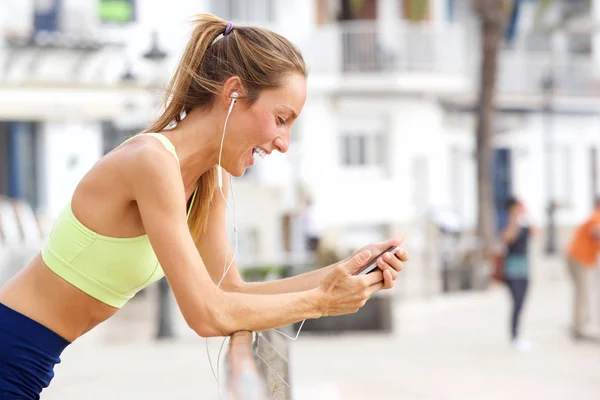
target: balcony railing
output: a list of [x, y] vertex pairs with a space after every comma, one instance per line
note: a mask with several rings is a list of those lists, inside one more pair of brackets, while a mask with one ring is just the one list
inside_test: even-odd
[[387, 26], [380, 23], [367, 21], [358, 21], [333, 24], [318, 28], [314, 35], [311, 48], [307, 51], [312, 72], [319, 73], [418, 73], [460, 74], [466, 72], [466, 60], [461, 56], [465, 53], [464, 44], [464, 30], [455, 25], [437, 28], [430, 26], [405, 24], [400, 22]]
[[542, 93], [542, 83], [545, 77], [550, 73], [554, 81], [556, 94], [567, 96], [600, 96], [600, 87], [597, 72], [591, 57], [586, 55], [569, 55], [557, 56], [547, 52], [505, 51], [501, 54], [498, 75], [498, 82], [497, 86], [499, 94], [533, 95]]
[[[442, 26], [409, 24], [399, 21], [386, 25], [378, 21], [352, 21], [317, 27], [309, 46], [305, 51], [312, 75], [360, 76], [403, 77], [432, 77], [457, 78], [466, 83], [464, 90], [475, 92], [479, 83], [480, 39], [476, 30], [465, 25], [450, 25]], [[599, 70], [591, 55], [546, 50], [530, 50], [522, 48], [518, 50], [503, 50], [499, 62], [497, 89], [500, 94], [521, 95], [541, 95], [543, 79], [550, 71], [554, 79], [556, 94], [570, 96], [600, 96]]]

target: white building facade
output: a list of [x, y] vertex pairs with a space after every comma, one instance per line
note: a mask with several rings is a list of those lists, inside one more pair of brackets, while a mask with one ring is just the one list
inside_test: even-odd
[[[400, 232], [416, 238], [429, 211], [435, 207], [454, 211], [467, 231], [474, 227], [476, 214], [475, 131], [474, 109], [478, 79], [478, 52], [475, 20], [466, 1], [431, 0], [423, 22], [407, 23], [410, 0], [365, 0], [360, 8], [345, 9], [343, 0], [207, 0], [135, 1], [135, 15], [129, 23], [100, 23], [97, 1], [63, 0], [60, 29], [75, 36], [92, 33], [110, 43], [98, 50], [7, 45], [0, 52], [3, 64], [0, 83], [0, 133], [17, 138], [12, 122], [34, 122], [30, 136], [35, 146], [26, 147], [35, 167], [17, 171], [12, 138], [0, 144], [0, 152], [9, 171], [0, 180], [3, 194], [27, 196], [39, 211], [53, 217], [59, 213], [84, 173], [127, 134], [143, 129], [158, 110], [157, 91], [147, 89], [152, 79], [167, 81], [187, 40], [190, 25], [185, 21], [196, 12], [211, 12], [237, 23], [267, 26], [293, 40], [304, 53], [310, 70], [308, 99], [304, 110], [293, 131], [292, 145], [287, 155], [273, 154], [235, 182], [240, 254], [258, 260], [278, 260], [282, 252], [302, 250], [301, 217], [290, 217], [298, 207], [298, 187], [309, 187], [315, 202], [316, 216], [325, 233], [348, 248]], [[599, 110], [600, 33], [554, 34], [548, 41], [530, 33], [535, 3], [524, 1], [514, 46], [502, 52], [499, 75], [498, 120], [495, 142], [502, 164], [491, 173], [498, 191], [522, 197], [538, 225], [546, 224], [545, 208], [550, 194], [561, 206], [556, 215], [559, 226], [569, 228], [584, 218], [590, 209], [592, 195], [600, 190], [600, 121]], [[15, 34], [23, 36], [33, 29], [34, 0], [6, 0], [0, 6], [5, 43]], [[160, 46], [168, 55], [162, 67], [144, 61], [141, 54], [149, 49], [151, 31], [157, 31]], [[551, 104], [541, 89], [541, 79], [549, 65], [555, 72], [556, 89]], [[592, 0], [591, 21], [600, 21], [600, 1]], [[546, 165], [552, 165], [552, 175], [546, 180]], [[123, 79], [129, 69], [137, 79]], [[550, 162], [545, 158], [550, 145], [552, 155]], [[551, 115], [543, 108], [550, 103]]]

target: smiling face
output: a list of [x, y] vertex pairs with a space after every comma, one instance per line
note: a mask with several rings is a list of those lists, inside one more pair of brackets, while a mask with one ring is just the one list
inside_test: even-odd
[[306, 78], [300, 74], [291, 74], [284, 78], [279, 88], [263, 90], [252, 104], [248, 106], [243, 99], [238, 100], [234, 106], [227, 125], [221, 164], [223, 168], [233, 176], [241, 176], [254, 162], [254, 152], [270, 154], [273, 150], [285, 153], [288, 149], [290, 141], [291, 128], [303, 108], [306, 98]]

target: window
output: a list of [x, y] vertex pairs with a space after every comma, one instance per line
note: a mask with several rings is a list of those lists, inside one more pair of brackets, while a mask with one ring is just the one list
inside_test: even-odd
[[525, 33], [524, 38], [525, 50], [533, 52], [548, 52], [552, 49], [550, 36], [544, 33], [538, 32], [530, 32], [526, 34]]
[[58, 30], [59, 22], [59, 12], [60, 4], [58, 0], [36, 0], [34, 3], [34, 28], [36, 33], [42, 31], [53, 32]]
[[567, 34], [566, 37], [567, 46], [569, 53], [576, 54], [583, 54], [587, 55], [591, 54], [592, 50], [592, 34]]
[[38, 126], [36, 122], [13, 121], [11, 122], [4, 122], [0, 124], [0, 166], [0, 195], [4, 195], [25, 200], [34, 208], [38, 207], [39, 193], [38, 169], [40, 161], [38, 151]]
[[339, 148], [340, 164], [345, 167], [374, 167], [387, 169], [387, 152], [388, 142], [383, 119], [368, 119], [362, 120], [344, 121], [340, 137]]
[[213, 8], [216, 15], [226, 20], [252, 22], [273, 22], [275, 13], [275, 0], [213, 0]]
[[386, 167], [385, 156], [386, 151], [385, 142], [385, 138], [383, 133], [370, 134], [366, 132], [353, 132], [344, 134], [341, 137], [342, 158], [341, 163], [345, 166], [375, 166]]

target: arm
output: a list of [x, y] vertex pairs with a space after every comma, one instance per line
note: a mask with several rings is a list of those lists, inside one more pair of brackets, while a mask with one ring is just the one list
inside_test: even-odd
[[127, 185], [132, 192], [132, 197], [137, 203], [146, 232], [173, 291], [178, 304], [188, 325], [202, 337], [227, 335], [240, 330], [263, 330], [296, 322], [303, 319], [354, 312], [364, 304], [369, 296], [383, 287], [381, 272], [372, 277], [355, 277], [350, 275], [369, 257], [368, 252], [362, 253], [335, 269], [322, 283], [319, 288], [295, 293], [272, 295], [257, 295], [224, 292], [217, 288], [208, 273], [187, 227], [185, 204], [186, 200], [178, 165], [171, 155], [165, 151], [148, 145], [138, 149], [133, 149], [124, 172]]
[[510, 214], [508, 222], [506, 226], [502, 231], [502, 238], [505, 243], [510, 245], [517, 239], [520, 229], [520, 227], [517, 215], [514, 213]]
[[[206, 232], [198, 239], [198, 246], [201, 256], [205, 263], [213, 282], [217, 282], [221, 279], [225, 266], [230, 264], [234, 251], [228, 243], [226, 227], [226, 204], [221, 193], [217, 189], [210, 210]], [[272, 294], [301, 292], [316, 288], [325, 277], [334, 270], [338, 263], [293, 277], [263, 282], [244, 282], [234, 262], [222, 282], [221, 288], [226, 291], [233, 292], [261, 294]], [[394, 281], [397, 277], [399, 272], [402, 268], [402, 262], [409, 258], [405, 251], [398, 254], [400, 260], [396, 262], [385, 263], [384, 268], [390, 268]], [[400, 245], [401, 239], [393, 239], [389, 241], [374, 244], [360, 250], [368, 249], [372, 253], [378, 253], [390, 247]], [[228, 199], [229, 179], [229, 174], [223, 173], [223, 194]], [[224, 262], [226, 253], [228, 257], [227, 265]]]
[[[276, 280], [264, 282], [245, 282], [236, 290], [246, 293], [284, 293], [297, 292], [317, 288], [324, 278], [328, 276], [339, 265], [349, 260], [360, 252], [366, 250], [373, 254], [378, 254], [391, 247], [399, 246], [403, 240], [399, 238], [394, 238], [389, 240], [375, 243], [358, 250], [350, 257], [337, 263], [292, 277]], [[390, 259], [378, 261], [378, 266], [382, 271], [389, 270], [391, 281], [395, 281], [403, 267], [403, 262], [408, 261], [408, 253], [403, 249]], [[391, 289], [393, 286], [393, 282], [385, 282], [383, 289]]]

